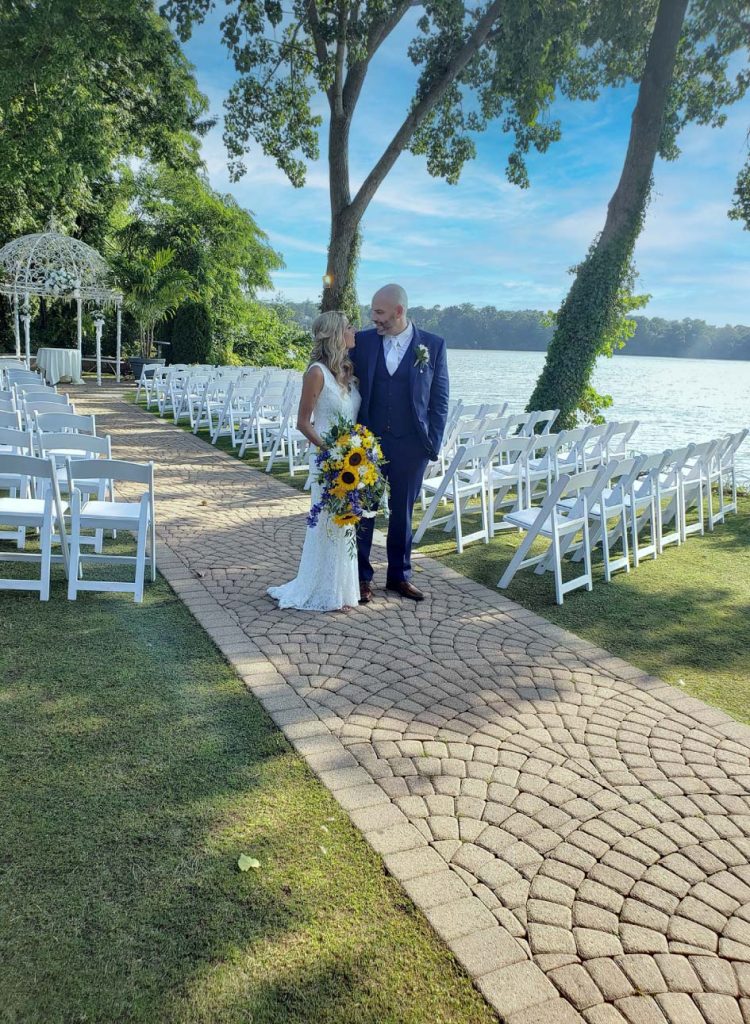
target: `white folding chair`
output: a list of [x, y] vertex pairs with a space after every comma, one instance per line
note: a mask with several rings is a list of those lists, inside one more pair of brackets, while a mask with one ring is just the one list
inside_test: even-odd
[[[244, 455], [245, 448], [251, 443], [255, 433], [255, 422], [259, 412], [260, 395], [264, 392], [267, 386], [267, 377], [259, 382], [246, 383], [241, 380], [231, 382], [226, 394], [212, 437], [212, 443], [216, 444], [220, 437], [229, 435], [232, 447], [236, 449], [238, 441], [238, 431], [241, 435], [240, 454]], [[279, 398], [283, 393], [283, 384], [279, 391]]]
[[295, 426], [296, 416], [301, 394], [296, 388], [289, 388], [284, 395], [280, 411], [278, 424], [269, 435], [274, 438], [265, 471], [270, 474], [278, 454], [286, 455], [290, 475], [295, 475], [296, 470], [309, 471], [309, 460], [304, 456], [308, 449], [309, 443], [307, 439]]
[[595, 428], [590, 426], [561, 431], [557, 436], [557, 442], [554, 449], [554, 471], [556, 476], [562, 473], [569, 475], [574, 475], [585, 470], [583, 454], [587, 440]]
[[[613, 571], [624, 569], [626, 573], [630, 571], [629, 542], [629, 516], [632, 505], [633, 487], [647, 459], [645, 455], [627, 459], [610, 461], [611, 471], [599, 499], [589, 507], [589, 518], [594, 521], [590, 529], [590, 545], [592, 552], [601, 542], [605, 581], [610, 583]], [[614, 558], [612, 552], [618, 541], [622, 542], [622, 555]], [[584, 554], [580, 547], [574, 556], [573, 561], [580, 561]], [[575, 499], [569, 498], [563, 500], [562, 504], [570, 504]]]
[[0, 410], [0, 427], [20, 430], [22, 427], [21, 413], [18, 411]]
[[16, 411], [16, 407], [15, 396], [13, 392], [9, 391], [8, 392], [0, 391], [0, 412], [11, 412]]
[[519, 414], [506, 415], [506, 423], [504, 436], [520, 435], [529, 436], [533, 433], [533, 424], [536, 418], [536, 413], [523, 412]]
[[490, 536], [494, 536], [497, 532], [511, 528], [517, 529], [503, 519], [497, 520], [496, 514], [520, 509], [530, 504], [527, 493], [528, 458], [534, 447], [534, 438], [517, 435], [512, 437], [496, 439], [495, 449], [488, 470], [488, 497], [490, 513]]
[[156, 363], [145, 363], [142, 367], [140, 376], [137, 383], [134, 402], [138, 404], [142, 391], [146, 399], [154, 372], [158, 369], [160, 369], [162, 364]]
[[32, 421], [36, 410], [75, 413], [75, 408], [68, 395], [63, 393], [59, 394], [48, 392], [38, 392], [30, 395], [24, 393], [19, 404], [26, 418]]
[[[589, 592], [593, 587], [589, 530], [589, 506], [598, 500], [610, 470], [607, 465], [597, 469], [570, 476], [563, 474], [553, 483], [541, 506], [522, 509], [506, 514], [506, 520], [525, 532], [525, 536], [498, 583], [498, 588], [507, 588], [518, 570], [533, 565], [537, 574], [550, 570], [554, 573], [556, 603], [562, 604], [566, 593], [584, 586]], [[563, 581], [562, 558], [580, 533], [582, 535], [583, 573], [567, 581]], [[549, 548], [542, 553], [528, 556], [532, 545], [540, 536], [550, 540]], [[573, 505], [561, 505], [561, 501], [568, 497], [575, 497]]]
[[[22, 430], [20, 424], [20, 413], [16, 413], [18, 420], [10, 427], [3, 426], [0, 422], [0, 454], [8, 454], [32, 456], [34, 452], [32, 435], [30, 431]], [[7, 492], [9, 497], [18, 497], [23, 483], [17, 475], [0, 474], [0, 491]], [[12, 531], [0, 531], [0, 539], [5, 540], [15, 541], [18, 549], [23, 549], [25, 545], [25, 527], [18, 527]]]
[[485, 440], [496, 438], [504, 438], [508, 436], [508, 424], [511, 417], [504, 415], [496, 415], [488, 415], [482, 420], [481, 427], [482, 438]]
[[170, 366], [164, 378], [163, 385], [159, 392], [158, 403], [159, 416], [164, 417], [167, 412], [174, 412], [175, 405], [181, 404], [183, 386], [189, 374], [189, 368], [184, 364], [175, 364]]
[[503, 417], [507, 412], [509, 402], [505, 401], [506, 402], [483, 403], [480, 408], [481, 415], [489, 417]]
[[[133, 593], [135, 602], [142, 603], [146, 561], [149, 562], [152, 582], [156, 579], [156, 543], [153, 463], [143, 464], [108, 459], [94, 460], [68, 460], [66, 464], [70, 497], [70, 568], [68, 588], [68, 598], [75, 601], [78, 591], [122, 592]], [[84, 530], [115, 530], [133, 533], [136, 537], [136, 556], [81, 552], [82, 534]], [[78, 482], [85, 481], [86, 491], [92, 482], [97, 480], [141, 484], [145, 488], [137, 501], [119, 501], [87, 500]], [[85, 562], [124, 564], [135, 565], [135, 577], [133, 582], [83, 579], [82, 569]]]
[[639, 425], [639, 420], [635, 420], [625, 422], [612, 424], [612, 430], [606, 441], [604, 457], [606, 461], [613, 459], [623, 459], [629, 457], [628, 445]]
[[[38, 580], [21, 579], [4, 577], [0, 578], [0, 589], [37, 591], [42, 601], [49, 600], [51, 564], [53, 560], [62, 562], [68, 572], [68, 559], [64, 515], [67, 506], [61, 501], [53, 458], [45, 459], [19, 454], [0, 454], [0, 479], [10, 477], [19, 480], [19, 492], [17, 496], [0, 497], [0, 525], [15, 527], [14, 534], [31, 528], [39, 530], [40, 554], [23, 551], [0, 551], [0, 562], [32, 562], [40, 565], [40, 575]], [[53, 557], [52, 545], [55, 534], [60, 538], [61, 554]], [[41, 493], [44, 497], [35, 497], [36, 493]]]
[[529, 437], [532, 433], [543, 434], [551, 432], [553, 426], [559, 414], [559, 410], [540, 410], [527, 414], [528, 418], [525, 424], [521, 428], [520, 433]]
[[151, 409], [152, 404], [158, 404], [159, 397], [163, 384], [168, 372], [168, 367], [162, 364], [147, 364], [153, 367], [153, 373], [149, 376], [142, 372], [139, 382], [139, 386], [142, 385], [146, 400], [146, 405], [147, 411]]
[[[424, 481], [425, 489], [434, 496], [414, 536], [413, 543], [418, 544], [429, 526], [444, 525], [446, 532], [455, 530], [457, 553], [462, 553], [465, 546], [478, 539], [488, 544], [490, 537], [490, 517], [488, 507], [488, 470], [497, 442], [492, 441], [479, 445], [459, 446], [446, 472]], [[481, 528], [472, 533], [464, 535], [462, 517], [469, 509], [470, 499], [478, 499]], [[444, 497], [452, 498], [453, 512], [437, 519], [436, 512]]]
[[[63, 432], [61, 433], [45, 433], [37, 436], [37, 445], [41, 457], [53, 457], [56, 465], [58, 485], [62, 497], [69, 498], [69, 486], [66, 463], [68, 458], [76, 460], [111, 459], [111, 440], [108, 434], [101, 437]], [[77, 485], [80, 490], [90, 495], [94, 494], [101, 500], [114, 500], [111, 481], [104, 482], [98, 479], [87, 480], [79, 479]], [[93, 543], [97, 552], [101, 552], [103, 545], [103, 531], [98, 529], [93, 538], [82, 538], [82, 542]]]
[[582, 471], [595, 468], [608, 460], [607, 455], [609, 440], [613, 435], [617, 425], [615, 422], [610, 424], [590, 425], [585, 437], [580, 446], [580, 463]]
[[96, 436], [96, 423], [94, 414], [78, 414], [65, 412], [41, 413], [37, 410], [34, 414], [34, 426], [36, 434], [47, 433], [72, 433]]
[[[737, 483], [735, 465], [735, 454], [748, 435], [748, 428], [722, 437], [719, 448], [709, 468], [708, 505], [708, 521], [710, 530], [718, 522], [723, 522], [727, 513], [737, 511]], [[713, 496], [713, 485], [717, 486], [718, 511], [714, 513]], [[731, 496], [728, 501], [724, 491], [728, 484]]]
[[[262, 463], [267, 457], [266, 448], [271, 445], [271, 439], [274, 438], [282, 419], [284, 403], [291, 389], [295, 387], [294, 383], [289, 377], [283, 378], [270, 379], [260, 395], [254, 402], [254, 412], [247, 417], [251, 420], [251, 435], [254, 434], [259, 458]], [[243, 441], [247, 434], [246, 430], [243, 434]]]
[[14, 381], [13, 388], [16, 394], [17, 401], [29, 396], [42, 394], [53, 395], [57, 395], [57, 389], [56, 385], [47, 385], [41, 378], [37, 381], [19, 380]]
[[[655, 481], [656, 494], [657, 532], [657, 550], [660, 555], [666, 546], [673, 544], [681, 545], [683, 541], [683, 526], [682, 473], [683, 468], [693, 453], [695, 445], [691, 444], [669, 452], [669, 457]], [[666, 530], [670, 525], [674, 526], [670, 531]]]
[[[692, 453], [680, 469], [680, 497], [682, 506], [680, 520], [682, 543], [686, 541], [688, 534], [697, 533], [704, 536], [704, 501], [710, 488], [710, 478], [711, 466], [720, 448], [720, 440], [713, 440], [693, 445]], [[695, 521], [688, 525], [688, 513], [694, 506], [698, 515]], [[709, 529], [713, 531], [713, 525], [709, 514]]]
[[531, 506], [537, 490], [541, 491], [540, 498], [549, 491], [557, 475], [556, 468], [556, 452], [560, 442], [561, 434], [545, 434], [537, 435], [530, 435], [532, 443], [529, 450], [526, 467], [526, 506]]

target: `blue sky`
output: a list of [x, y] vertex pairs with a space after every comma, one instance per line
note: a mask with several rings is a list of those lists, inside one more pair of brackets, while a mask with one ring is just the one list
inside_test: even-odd
[[[507, 309], [556, 308], [570, 285], [569, 267], [580, 261], [605, 218], [607, 202], [617, 182], [626, 149], [635, 88], [606, 90], [596, 103], [557, 102], [552, 114], [562, 120], [563, 138], [545, 154], [529, 157], [531, 187], [523, 191], [505, 181], [504, 166], [509, 147], [497, 124], [477, 139], [478, 159], [466, 165], [459, 184], [453, 187], [429, 176], [423, 159], [404, 153], [371, 204], [363, 223], [364, 241], [357, 285], [363, 303], [381, 283], [397, 281], [406, 287], [412, 305], [448, 305], [465, 302]], [[689, 316], [717, 324], [750, 322], [750, 233], [727, 217], [736, 175], [746, 157], [750, 96], [729, 110], [728, 123], [720, 130], [690, 126], [681, 137], [682, 157], [675, 163], [657, 161], [654, 192], [645, 229], [637, 245], [638, 290], [652, 296], [643, 314], [678, 319]], [[212, 187], [231, 194], [251, 212], [287, 265], [273, 276], [277, 293], [290, 300], [317, 299], [324, 271], [329, 228], [326, 156], [309, 168], [306, 188], [296, 190], [257, 146], [246, 157], [248, 172], [238, 183], [230, 182], [220, 123], [204, 140], [203, 151]], [[354, 191], [404, 117], [416, 73], [404, 53], [413, 26], [405, 25], [392, 36], [373, 64], [356, 113], [351, 138], [351, 167]], [[236, 75], [221, 41], [215, 12], [185, 47], [214, 115], [221, 116], [223, 100]], [[326, 116], [326, 102], [320, 97], [316, 111]]]

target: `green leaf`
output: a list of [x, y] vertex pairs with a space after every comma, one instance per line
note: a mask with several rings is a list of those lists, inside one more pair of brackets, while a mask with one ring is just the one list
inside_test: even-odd
[[237, 864], [240, 871], [245, 872], [251, 869], [257, 870], [261, 867], [260, 862], [256, 859], [243, 854], [238, 859]]

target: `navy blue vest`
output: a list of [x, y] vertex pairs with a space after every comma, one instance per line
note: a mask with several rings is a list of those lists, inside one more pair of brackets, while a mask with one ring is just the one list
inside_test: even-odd
[[395, 373], [391, 376], [388, 371], [385, 360], [384, 343], [380, 344], [374, 372], [372, 391], [370, 401], [370, 428], [377, 437], [391, 436], [398, 438], [417, 433], [412, 406], [412, 400], [409, 368], [414, 359], [414, 337], [403, 356]]

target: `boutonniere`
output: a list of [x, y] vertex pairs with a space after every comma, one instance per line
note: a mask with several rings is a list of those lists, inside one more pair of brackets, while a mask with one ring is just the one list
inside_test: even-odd
[[429, 352], [427, 348], [424, 344], [421, 344], [416, 347], [416, 356], [414, 365], [418, 368], [420, 373], [424, 372], [425, 368], [429, 366]]

